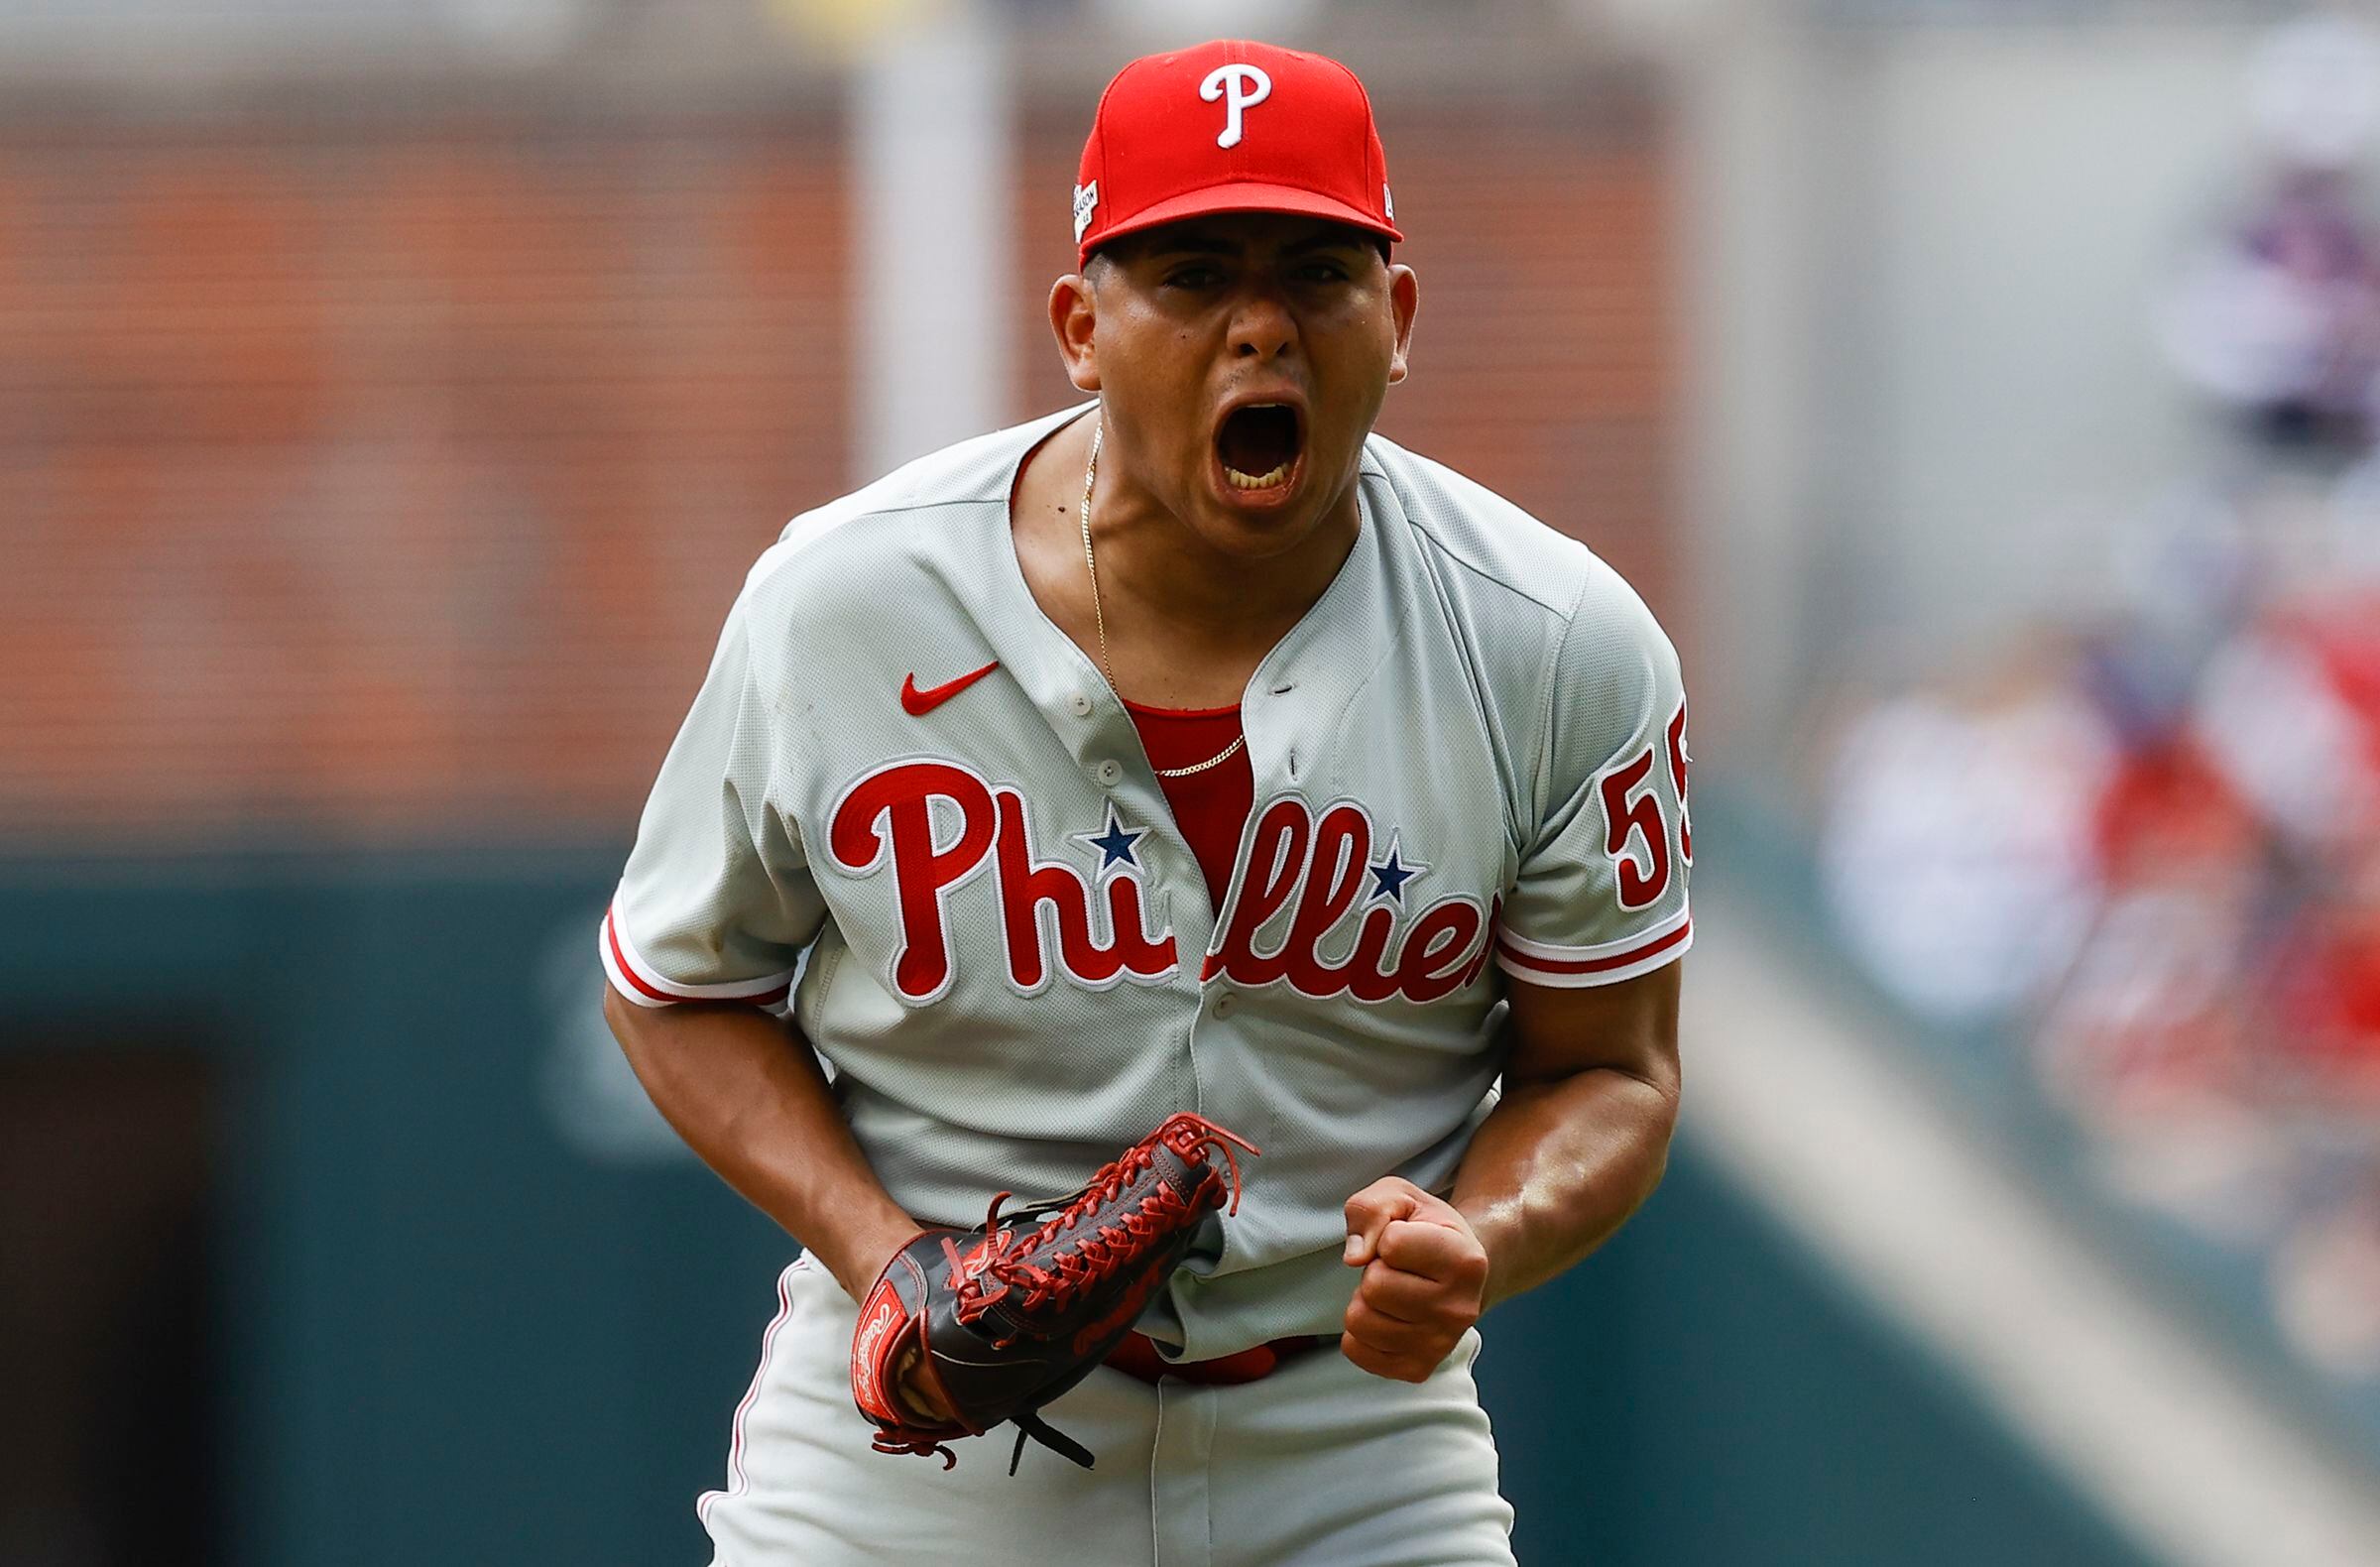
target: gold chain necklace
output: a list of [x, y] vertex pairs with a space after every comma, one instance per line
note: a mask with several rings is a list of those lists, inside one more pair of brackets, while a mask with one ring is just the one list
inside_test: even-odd
[[[1113, 691], [1118, 688], [1109, 659], [1090, 523], [1091, 500], [1097, 464], [1104, 436], [1104, 422], [1095, 423], [1079, 511], [1082, 539], [1092, 591], [1101, 669]], [[1241, 750], [1245, 742], [1244, 731], [1221, 753], [1203, 762], [1176, 769], [1154, 768], [1156, 775], [1163, 779], [1180, 779], [1204, 773], [1225, 763]]]

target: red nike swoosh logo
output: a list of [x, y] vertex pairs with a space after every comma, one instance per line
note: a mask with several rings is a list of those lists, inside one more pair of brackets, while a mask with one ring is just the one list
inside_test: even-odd
[[994, 662], [942, 684], [921, 690], [916, 685], [913, 671], [905, 677], [900, 694], [901, 705], [908, 714], [921, 717], [998, 668], [999, 661]]

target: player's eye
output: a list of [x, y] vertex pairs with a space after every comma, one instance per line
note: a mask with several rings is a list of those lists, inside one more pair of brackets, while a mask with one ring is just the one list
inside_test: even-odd
[[1334, 261], [1314, 261], [1306, 264], [1298, 270], [1299, 281], [1310, 283], [1331, 283], [1345, 281], [1349, 275], [1345, 267]]
[[1165, 276], [1164, 282], [1169, 287], [1196, 289], [1211, 287], [1221, 280], [1222, 275], [1219, 269], [1209, 264], [1194, 264], [1176, 268]]

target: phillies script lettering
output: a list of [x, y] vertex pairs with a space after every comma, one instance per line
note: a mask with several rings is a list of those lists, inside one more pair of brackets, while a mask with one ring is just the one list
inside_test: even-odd
[[[989, 865], [995, 868], [1009, 980], [1017, 990], [1032, 995], [1048, 984], [1053, 966], [1043, 941], [1051, 922], [1056, 926], [1056, 966], [1086, 988], [1104, 989], [1127, 977], [1145, 982], [1168, 978], [1179, 966], [1172, 934], [1148, 931], [1139, 878], [1121, 873], [1105, 879], [1105, 937], [1093, 923], [1093, 883], [1068, 862], [1036, 860], [1030, 852], [1026, 803], [1014, 787], [994, 787], [970, 770], [948, 762], [920, 761], [895, 764], [860, 779], [831, 813], [829, 849], [837, 863], [863, 875], [891, 866], [895, 882], [900, 943], [892, 971], [893, 986], [904, 1000], [921, 1005], [941, 998], [954, 978], [949, 925], [949, 894]], [[936, 814], [957, 828], [946, 840], [937, 836]]]
[[[1304, 799], [1284, 795], [1264, 805], [1252, 833], [1225, 924], [1203, 966], [1202, 979], [1224, 977], [1249, 988], [1280, 983], [1319, 1000], [1346, 994], [1361, 1002], [1378, 1003], [1398, 996], [1418, 1004], [1439, 1000], [1476, 983], [1488, 960], [1499, 904], [1486, 909], [1473, 898], [1452, 895], [1426, 906], [1399, 932], [1401, 907], [1382, 900], [1380, 875], [1371, 862], [1378, 837], [1367, 811], [1353, 802], [1334, 803], [1316, 817]], [[1361, 903], [1369, 904], [1358, 924], [1353, 945], [1335, 962], [1324, 955], [1332, 934]], [[1285, 932], [1268, 937], [1267, 929], [1285, 921]]]
[[[1141, 871], [1128, 844], [1105, 874], [1034, 856], [1027, 803], [1016, 787], [994, 784], [959, 763], [915, 759], [883, 767], [852, 784], [830, 813], [827, 847], [835, 863], [858, 876], [891, 872], [899, 934], [890, 978], [901, 999], [916, 1006], [939, 1000], [954, 982], [953, 894], [988, 870], [992, 873], [1007, 981], [1024, 995], [1038, 993], [1059, 973], [1086, 989], [1166, 980], [1179, 969], [1172, 931], [1151, 928]], [[1319, 812], [1294, 795], [1269, 801], [1258, 814], [1226, 917], [1199, 976], [1253, 988], [1280, 984], [1317, 999], [1438, 1001], [1477, 982], [1489, 958], [1497, 907], [1457, 894], [1407, 913], [1404, 884], [1421, 869], [1402, 866], [1393, 837], [1379, 865], [1372, 862], [1382, 838], [1362, 806], [1342, 801]]]

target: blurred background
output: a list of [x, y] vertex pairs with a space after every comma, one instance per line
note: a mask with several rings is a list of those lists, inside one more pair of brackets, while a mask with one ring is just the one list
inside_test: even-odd
[[1098, 87], [1131, 55], [1227, 33], [1327, 50], [1370, 84], [1424, 300], [1414, 370], [1381, 426], [1587, 541], [1641, 588], [1683, 647], [1693, 698], [1702, 938], [1689, 965], [1686, 1122], [1667, 1185], [1620, 1239], [1564, 1281], [1498, 1311], [1480, 1370], [1531, 1563], [2380, 1563], [2380, 8], [2190, 0], [0, 0], [0, 1562], [10, 1567], [702, 1561], [697, 1524], [790, 1244], [693, 1163], [647, 1106], [601, 1024], [592, 932], [640, 804], [747, 565], [789, 517], [934, 446], [1067, 402], [1040, 302], [1071, 258], [1068, 193]]

